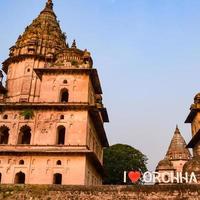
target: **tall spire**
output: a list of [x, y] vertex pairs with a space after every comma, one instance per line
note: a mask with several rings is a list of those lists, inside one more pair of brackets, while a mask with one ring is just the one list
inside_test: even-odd
[[180, 134], [180, 132], [178, 126], [179, 125], [176, 125], [175, 134]]
[[46, 8], [51, 9], [52, 11], [53, 7], [53, 3], [52, 0], [48, 0], [46, 3]]
[[74, 38], [71, 48], [77, 48], [76, 41]]
[[33, 21], [29, 26], [27, 26], [23, 34], [21, 34], [14, 46], [10, 48], [10, 53], [9, 57], [3, 64], [3, 70], [7, 73], [9, 63], [10, 63], [12, 59], [18, 57], [18, 59], [22, 59], [22, 55], [26, 56], [27, 57], [39, 57], [46, 61], [46, 58], [49, 58], [51, 55], [51, 58], [55, 58], [55, 55], [62, 50], [67, 48], [66, 41], [66, 37], [64, 33], [62, 31], [60, 27], [59, 22], [53, 10], [53, 4], [52, 0], [47, 0], [45, 8], [40, 12], [39, 16], [35, 19]]
[[191, 155], [189, 151], [186, 147], [186, 143], [179, 130], [178, 125], [177, 125], [172, 139], [167, 152], [166, 157], [167, 159], [172, 160], [176, 159], [180, 160], [178, 159], [184, 160], [184, 159], [186, 160], [191, 157]]

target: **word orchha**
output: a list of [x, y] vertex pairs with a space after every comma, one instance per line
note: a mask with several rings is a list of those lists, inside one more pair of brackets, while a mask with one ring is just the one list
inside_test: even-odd
[[171, 183], [187, 183], [191, 184], [193, 183], [197, 183], [197, 179], [195, 173], [193, 172], [189, 174], [189, 173], [182, 174], [182, 172], [178, 172], [174, 174], [174, 172], [161, 172], [163, 173], [155, 172], [150, 172], [148, 171], [142, 174], [141, 172], [137, 171], [132, 171], [128, 172], [124, 171], [124, 183], [127, 183], [127, 174], [128, 176], [128, 177], [131, 181], [133, 183], [140, 181], [144, 183], [166, 183], [164, 184]]

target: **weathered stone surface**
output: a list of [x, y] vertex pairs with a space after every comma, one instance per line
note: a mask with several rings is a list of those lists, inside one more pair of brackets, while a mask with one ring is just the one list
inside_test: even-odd
[[165, 158], [159, 162], [156, 168], [157, 171], [160, 172], [182, 172], [184, 164], [190, 159], [191, 159], [191, 155], [190, 151], [186, 148], [186, 143], [177, 126], [176, 128], [172, 139], [167, 152]]
[[51, 186], [21, 185], [17, 185], [13, 186], [9, 185], [0, 185], [0, 199], [13, 200], [200, 200], [200, 185], [165, 185], [143, 186], [98, 186], [94, 187], [76, 186], [59, 186], [55, 185]]
[[98, 185], [102, 183], [103, 165], [103, 147], [109, 146], [104, 127], [104, 123], [109, 121], [106, 109], [103, 105], [101, 86], [97, 71], [93, 66], [93, 62], [90, 53], [86, 50], [80, 50], [74, 40], [71, 48], [66, 41], [66, 36], [62, 31], [53, 9], [53, 2], [50, 0], [46, 0], [46, 6], [20, 36], [14, 46], [10, 48], [10, 54], [3, 64], [3, 69], [6, 74], [6, 86], [3, 88], [2, 81], [3, 75], [0, 70], [0, 184], [14, 184], [18, 183], [33, 184], [53, 184], [53, 183], [65, 185]]

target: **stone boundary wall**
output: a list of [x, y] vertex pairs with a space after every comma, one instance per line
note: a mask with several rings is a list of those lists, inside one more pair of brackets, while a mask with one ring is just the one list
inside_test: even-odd
[[143, 186], [96, 186], [92, 187], [82, 186], [61, 186], [53, 185], [49, 186], [45, 185], [0, 185], [0, 200], [200, 200], [200, 185], [165, 185]]

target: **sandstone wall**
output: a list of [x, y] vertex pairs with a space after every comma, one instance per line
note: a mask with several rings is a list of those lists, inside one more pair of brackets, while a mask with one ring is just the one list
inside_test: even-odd
[[24, 186], [0, 185], [0, 199], [9, 200], [200, 200], [200, 185], [179, 185], [163, 186], [159, 185], [153, 186], [98, 186], [94, 187], [76, 186], [55, 186], [57, 185], [49, 186], [44, 186], [28, 185]]

